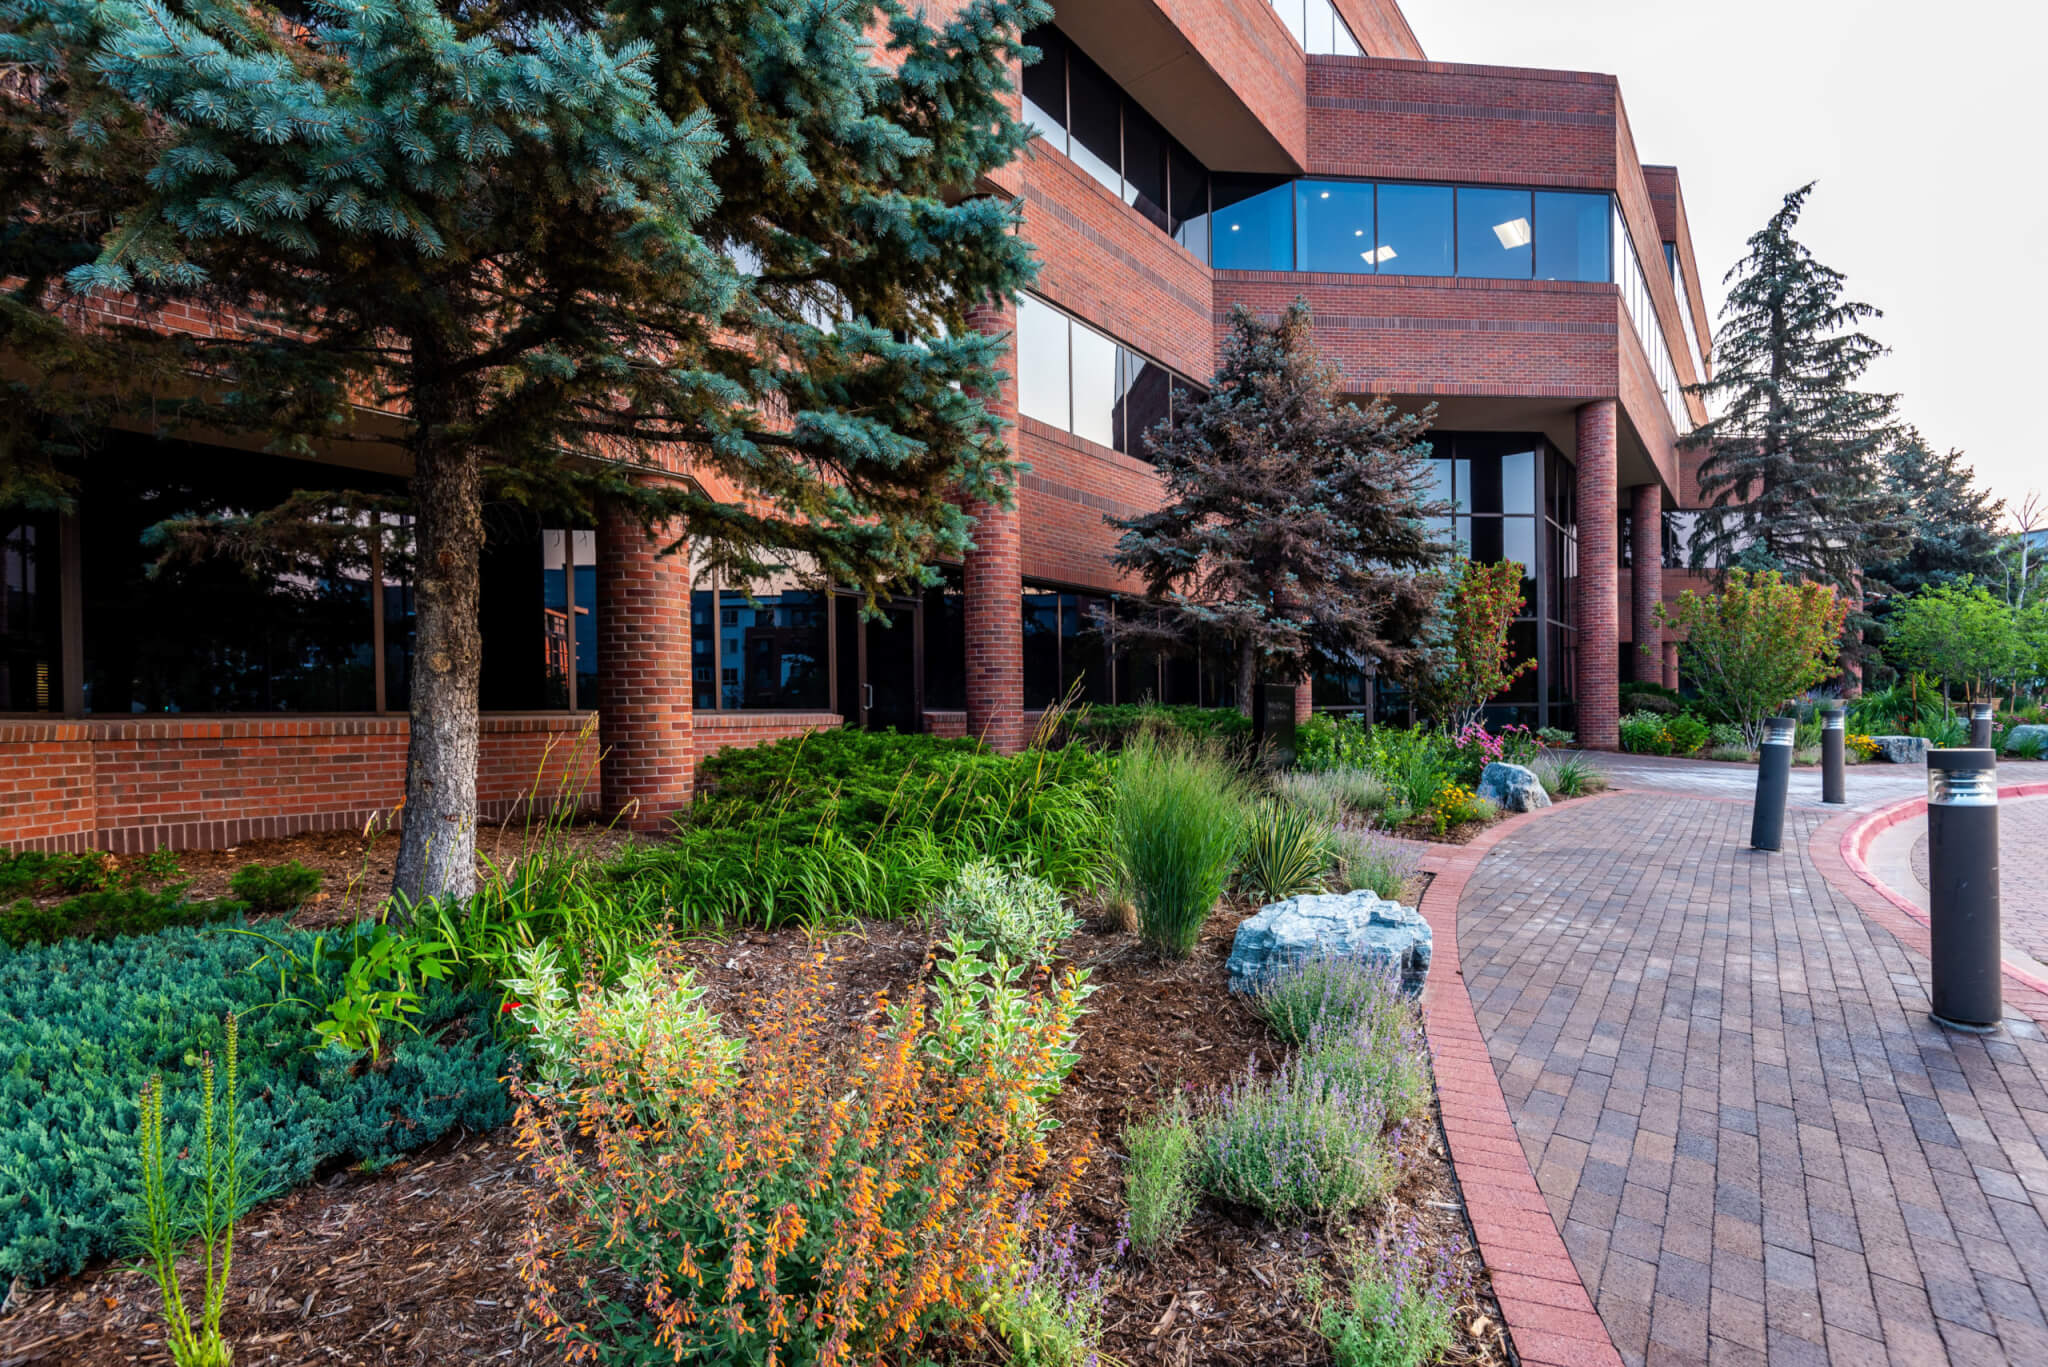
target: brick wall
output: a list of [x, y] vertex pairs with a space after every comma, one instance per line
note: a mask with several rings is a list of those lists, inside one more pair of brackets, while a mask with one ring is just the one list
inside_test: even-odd
[[[975, 521], [972, 546], [963, 560], [966, 730], [1005, 754], [1020, 748], [1025, 738], [1021, 716], [1023, 694], [1021, 533], [1018, 502], [1003, 505], [993, 500], [967, 499], [962, 506]], [[971, 311], [970, 322], [980, 332], [1014, 335], [1014, 307], [990, 301]], [[992, 415], [1014, 424], [1017, 390], [1013, 363], [998, 392], [982, 396]]]
[[1591, 402], [1578, 409], [1577, 440], [1578, 560], [1578, 667], [1576, 685], [1576, 711], [1579, 742], [1593, 749], [1618, 748], [1618, 615], [1617, 404], [1610, 399]]
[[1660, 682], [1662, 673], [1662, 631], [1655, 616], [1663, 596], [1662, 543], [1662, 490], [1657, 484], [1643, 484], [1631, 489], [1631, 536], [1633, 567], [1630, 584], [1632, 673], [1635, 679]]
[[597, 543], [599, 702], [606, 759], [602, 776], [602, 806], [632, 829], [659, 830], [688, 803], [693, 791], [689, 615], [690, 565], [687, 554], [660, 555], [658, 545], [633, 518], [610, 506], [600, 510]]
[[1155, 469], [1146, 463], [1026, 417], [1019, 422], [1020, 455], [1030, 468], [1020, 482], [1022, 573], [1033, 578], [1106, 591], [1140, 591], [1137, 582], [1113, 569], [1108, 560], [1118, 535], [1104, 520], [1106, 516], [1128, 517], [1160, 506], [1161, 484]]

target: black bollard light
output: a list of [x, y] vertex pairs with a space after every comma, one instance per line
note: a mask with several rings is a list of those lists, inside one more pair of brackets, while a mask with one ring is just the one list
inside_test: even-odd
[[1793, 752], [1796, 718], [1775, 717], [1768, 720], [1768, 732], [1760, 748], [1757, 786], [1752, 831], [1752, 845], [1755, 849], [1775, 852], [1781, 848], [1783, 829]]
[[1992, 742], [1995, 707], [1991, 702], [1977, 702], [1971, 704], [1970, 732], [1970, 748], [1987, 749], [1992, 747]]
[[1928, 755], [1928, 812], [1932, 987], [1932, 1016], [1939, 1024], [1979, 1032], [1995, 1029], [2002, 1015], [1998, 813], [1995, 753], [1988, 748], [1932, 750]]
[[1846, 804], [1846, 748], [1845, 709], [1838, 707], [1822, 708], [1822, 776], [1823, 802], [1830, 804]]

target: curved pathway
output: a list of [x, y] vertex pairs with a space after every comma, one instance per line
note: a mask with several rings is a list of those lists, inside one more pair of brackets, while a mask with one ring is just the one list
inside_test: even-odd
[[[2000, 880], [2002, 929], [2007, 943], [2015, 944], [2038, 961], [2048, 962], [2048, 795], [2007, 800], [2000, 804]], [[1921, 832], [1910, 850], [1910, 866], [1923, 898], [1929, 883], [1929, 858], [1924, 816], [1916, 822]]]
[[[1461, 954], [1475, 1045], [1483, 1048], [1514, 1133], [1544, 1209], [1612, 1345], [1625, 1363], [2048, 1363], [2048, 1042], [2032, 1019], [2015, 1012], [1995, 1037], [1951, 1036], [1928, 1022], [1923, 942], [1861, 905], [1839, 860], [1814, 860], [1841, 819], [1795, 800], [1781, 855], [1748, 851], [1749, 805], [1727, 799], [1725, 766], [1635, 766], [1616, 777], [1642, 789], [1511, 823], [1485, 849], [1444, 859], [1456, 904], [1451, 972]], [[1468, 1143], [1450, 1121], [1488, 1112], [1459, 1095], [1468, 1082], [1454, 1062], [1445, 1080], [1447, 1128], [1479, 1222], [1494, 1168], [1467, 1177]], [[1851, 794], [1888, 801], [1914, 770], [1862, 785]], [[1435, 1017], [1464, 994], [1433, 992]], [[1449, 921], [1448, 906], [1431, 900], [1432, 919]]]

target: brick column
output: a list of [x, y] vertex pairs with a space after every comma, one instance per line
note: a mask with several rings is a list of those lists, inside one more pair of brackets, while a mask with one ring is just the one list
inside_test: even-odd
[[1632, 618], [1634, 678], [1648, 682], [1662, 679], [1661, 629], [1655, 613], [1663, 597], [1662, 562], [1662, 490], [1659, 484], [1636, 485], [1631, 491], [1632, 587]]
[[[966, 553], [963, 566], [967, 735], [984, 741], [1001, 754], [1020, 750], [1026, 739], [1023, 722], [1021, 535], [1018, 509], [970, 499], [962, 507], [975, 520], [973, 548]], [[1006, 377], [999, 392], [982, 396], [989, 411], [1010, 425], [1006, 435], [1015, 456], [1016, 384], [1013, 342]], [[987, 303], [970, 311], [969, 319], [977, 331], [987, 334], [1015, 334], [1014, 308], [1006, 301]]]
[[1305, 673], [1297, 682], [1295, 698], [1295, 720], [1297, 725], [1306, 723], [1313, 714], [1313, 675]]
[[644, 533], [638, 521], [611, 506], [601, 509], [596, 536], [597, 619], [602, 808], [632, 830], [659, 830], [690, 803], [694, 778], [689, 623], [690, 568], [688, 554], [657, 555], [658, 543]]
[[1665, 641], [1662, 647], [1662, 660], [1663, 686], [1675, 690], [1679, 689], [1679, 647], [1677, 641]]
[[1576, 685], [1577, 738], [1582, 747], [1613, 750], [1618, 747], [1618, 590], [1617, 401], [1602, 398], [1577, 409], [1577, 619], [1578, 661]]

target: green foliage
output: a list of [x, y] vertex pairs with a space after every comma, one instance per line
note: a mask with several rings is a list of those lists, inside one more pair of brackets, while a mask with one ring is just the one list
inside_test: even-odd
[[1129, 1237], [1134, 1250], [1149, 1258], [1171, 1247], [1191, 1219], [1198, 1197], [1194, 1182], [1198, 1143], [1197, 1125], [1184, 1095], [1176, 1094], [1148, 1120], [1125, 1130], [1123, 1140], [1127, 1158], [1124, 1177]]
[[1937, 454], [1916, 429], [1906, 428], [1886, 450], [1884, 459], [1887, 488], [1902, 514], [1906, 540], [1902, 555], [1872, 569], [1870, 578], [1906, 595], [1928, 586], [1967, 579], [1990, 580], [2000, 574], [2002, 503], [1975, 485], [1972, 468], [1960, 449]]
[[[930, 1001], [919, 1043], [929, 1061], [949, 1076], [968, 1079], [977, 1067], [988, 1068], [989, 1106], [999, 1109], [1007, 1105], [1022, 1134], [1042, 1141], [1055, 1126], [1049, 1104], [1080, 1058], [1072, 1043], [1079, 1017], [1094, 988], [1085, 969], [1053, 975], [1054, 993], [1043, 990], [1047, 981], [999, 951], [990, 957], [985, 944], [956, 936], [949, 939], [930, 982]], [[1033, 1053], [1033, 1041], [1050, 1041], [1040, 1053]]]
[[988, 1327], [1006, 1351], [1005, 1367], [1097, 1367], [1106, 1292], [1100, 1275], [1083, 1272], [1077, 1253], [1077, 1231], [1071, 1224], [1056, 1234], [1041, 1226], [1027, 1248], [992, 1271], [982, 1307]]
[[1316, 1308], [1318, 1328], [1330, 1345], [1334, 1367], [1427, 1367], [1452, 1349], [1456, 1341], [1452, 1318], [1457, 1302], [1447, 1253], [1431, 1248], [1412, 1217], [1401, 1228], [1383, 1224], [1372, 1242], [1354, 1245], [1349, 1257], [1350, 1281], [1340, 1298], [1330, 1299], [1318, 1277], [1304, 1280], [1304, 1291]]
[[1295, 769], [1311, 773], [1340, 769], [1363, 767], [1368, 764], [1371, 753], [1371, 726], [1361, 717], [1318, 711], [1297, 728]]
[[1539, 760], [1533, 769], [1547, 794], [1552, 797], [1575, 798], [1604, 790], [1607, 785], [1605, 777], [1590, 758], [1577, 753], [1565, 755], [1548, 755]]
[[1201, 1121], [1200, 1181], [1214, 1195], [1280, 1218], [1340, 1215], [1381, 1200], [1392, 1188], [1397, 1174], [1396, 1157], [1383, 1137], [1386, 1115], [1376, 1099], [1328, 1078], [1304, 1057], [1295, 1057], [1267, 1077], [1250, 1073], [1226, 1089]]
[[0, 850], [0, 898], [18, 897], [27, 894], [79, 894], [109, 889], [115, 886], [116, 874], [109, 857], [99, 851], [74, 854]]
[[1517, 660], [1508, 639], [1510, 627], [1525, 605], [1520, 591], [1526, 567], [1516, 561], [1482, 562], [1462, 560], [1450, 588], [1446, 616], [1449, 630], [1448, 653], [1424, 690], [1435, 715], [1448, 724], [1462, 728], [1477, 721], [1481, 708], [1538, 663], [1534, 658]]
[[1261, 905], [1321, 890], [1332, 863], [1330, 824], [1297, 803], [1267, 800], [1251, 811], [1238, 871], [1241, 883]]
[[1664, 717], [1652, 712], [1637, 712], [1622, 718], [1619, 725], [1620, 744], [1627, 752], [1663, 755], [1671, 753], [1671, 740], [1667, 731]]
[[280, 865], [266, 866], [251, 863], [239, 869], [230, 880], [230, 888], [234, 896], [262, 913], [281, 913], [295, 910], [319, 892], [323, 874], [295, 860]]
[[[1387, 1022], [1397, 1021], [1413, 1027], [1413, 1011], [1401, 994], [1399, 974], [1390, 972], [1386, 965], [1322, 953], [1284, 967], [1259, 986], [1251, 1001], [1254, 1010], [1280, 1038], [1293, 1045], [1309, 1044], [1320, 1032], [1346, 1032], [1364, 1026], [1379, 1034]], [[1392, 1033], [1386, 1033], [1389, 1044], [1399, 1043]]]
[[1665, 724], [1665, 731], [1670, 744], [1672, 754], [1682, 756], [1694, 755], [1710, 738], [1710, 729], [1707, 724], [1685, 712], [1669, 719]]
[[1277, 789], [1285, 799], [1299, 805], [1334, 826], [1354, 818], [1373, 819], [1387, 807], [1389, 796], [1387, 784], [1369, 768], [1346, 767], [1306, 773], [1292, 772], [1278, 776]]
[[935, 921], [947, 934], [985, 942], [1021, 963], [1039, 966], [1050, 961], [1064, 942], [1079, 928], [1079, 920], [1064, 904], [1058, 889], [1018, 867], [1004, 867], [986, 859], [971, 861], [931, 908]]
[[1830, 588], [1819, 584], [1790, 584], [1776, 571], [1728, 570], [1719, 593], [1705, 596], [1689, 590], [1679, 598], [1675, 611], [1660, 604], [1658, 620], [1683, 632], [1684, 673], [1700, 695], [1708, 715], [1735, 722], [1752, 745], [1760, 743], [1766, 720], [1787, 703], [1832, 674], [1847, 612], [1846, 602]]
[[134, 886], [89, 892], [52, 905], [39, 905], [24, 898], [0, 910], [0, 942], [17, 947], [51, 943], [68, 938], [112, 939], [121, 936], [147, 934], [177, 925], [202, 925], [235, 918], [249, 911], [244, 903], [226, 899], [192, 902], [183, 899], [184, 884], [160, 891]]
[[1384, 779], [1396, 804], [1408, 815], [1425, 812], [1456, 773], [1460, 759], [1451, 738], [1419, 728], [1406, 729], [1379, 727], [1372, 732], [1375, 749], [1372, 769]]
[[1420, 866], [1419, 856], [1411, 848], [1375, 830], [1347, 830], [1337, 831], [1332, 842], [1336, 883], [1341, 890], [1370, 890], [1382, 898], [1401, 901]]
[[[275, 973], [253, 967], [267, 950], [263, 941], [223, 929], [178, 928], [103, 944], [77, 940], [0, 954], [0, 1112], [10, 1119], [0, 1130], [0, 1278], [23, 1277], [33, 1285], [115, 1251], [140, 1174], [133, 1146], [139, 1096], [150, 1077], [224, 1048], [223, 1020], [231, 1012], [241, 1020], [242, 1146], [266, 1191], [297, 1186], [327, 1161], [403, 1152], [428, 1144], [458, 1124], [481, 1132], [504, 1122], [509, 1110], [500, 1079], [507, 1069], [505, 1052], [493, 1037], [485, 999], [437, 987], [425, 994], [414, 1033], [399, 1041], [382, 1068], [361, 1068], [356, 1054], [306, 1049], [319, 1013], [311, 1004], [278, 993]], [[166, 1149], [183, 1150], [197, 1138], [198, 1106], [182, 1093], [166, 1096]], [[274, 937], [302, 957], [311, 955], [313, 935], [286, 929]], [[348, 965], [331, 956], [321, 969], [326, 990], [338, 990]]]
[[2030, 680], [2048, 672], [2048, 616], [2039, 607], [2021, 611], [1968, 578], [1924, 587], [1911, 596], [1891, 603], [1885, 618], [1885, 654], [1899, 665], [1926, 671], [1969, 700], [1991, 698], [2002, 684], [2018, 679]]
[[1569, 747], [1575, 743], [1575, 733], [1552, 727], [1540, 727], [1536, 733], [1539, 744], [1543, 747], [1553, 749]]
[[1180, 958], [1190, 953], [1238, 862], [1245, 838], [1245, 814], [1236, 777], [1221, 761], [1192, 749], [1140, 740], [1125, 750], [1118, 761], [1111, 807], [1111, 845], [1117, 864], [1133, 893], [1142, 937], [1158, 951]]
[[1156, 739], [1239, 749], [1248, 744], [1253, 728], [1251, 718], [1235, 709], [1141, 703], [1137, 704], [1088, 704], [1073, 710], [1065, 719], [1065, 729], [1074, 740], [1104, 750], [1119, 750], [1142, 734]]
[[[141, 1098], [137, 1147], [141, 1184], [143, 1244], [164, 1305], [168, 1330], [166, 1337], [176, 1367], [230, 1367], [233, 1352], [221, 1335], [220, 1324], [232, 1268], [234, 1222], [243, 1207], [244, 1176], [239, 1113], [239, 1021], [231, 1014], [224, 1021], [224, 1072], [218, 1075], [212, 1054], [203, 1057], [199, 1144], [189, 1154], [200, 1170], [188, 1193], [176, 1189], [164, 1153], [165, 1118], [161, 1077], [152, 1077]], [[199, 1238], [204, 1285], [199, 1326], [193, 1327], [176, 1266], [187, 1237]], [[217, 1105], [217, 1076], [223, 1079]]]
[[1732, 723], [1717, 722], [1711, 724], [1708, 729], [1708, 741], [1714, 748], [1747, 747], [1742, 729]]
[[1684, 700], [1676, 690], [1646, 681], [1628, 681], [1620, 685], [1620, 709], [1623, 714], [1639, 711], [1645, 711], [1667, 716], [1674, 715], [1684, 710]]
[[1449, 513], [1432, 495], [1427, 430], [1433, 413], [1403, 414], [1379, 398], [1357, 403], [1340, 392], [1338, 369], [1317, 355], [1310, 308], [1299, 298], [1273, 319], [1240, 305], [1232, 311], [1217, 374], [1207, 396], [1149, 435], [1150, 455], [1165, 490], [1156, 510], [1107, 520], [1121, 533], [1113, 563], [1145, 584], [1147, 604], [1115, 617], [1109, 634], [1123, 646], [1176, 648], [1198, 639], [1213, 641], [1237, 661], [1240, 707], [1259, 669], [1294, 680], [1319, 668], [1350, 669], [1368, 658], [1396, 676], [1419, 664], [1423, 639], [1438, 612], [1438, 570], [1449, 548], [1434, 539], [1429, 519]]

